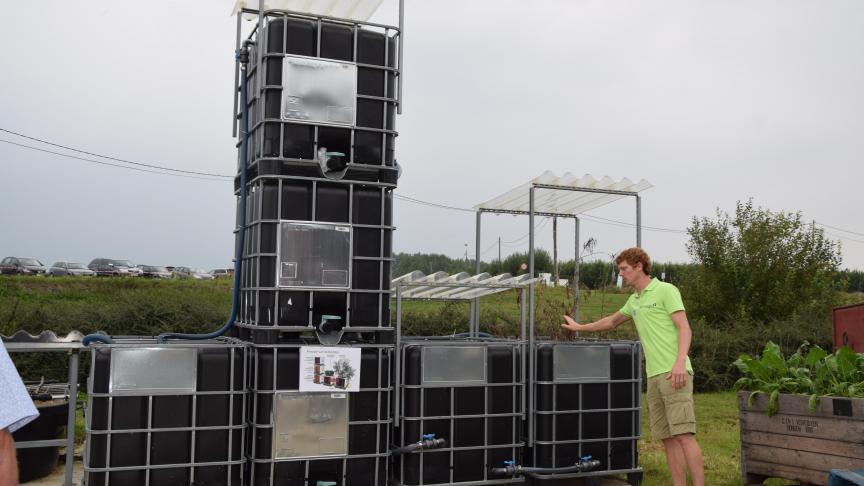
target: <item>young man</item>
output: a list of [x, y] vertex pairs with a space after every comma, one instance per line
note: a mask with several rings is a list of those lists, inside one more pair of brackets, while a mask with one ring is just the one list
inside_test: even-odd
[[675, 286], [650, 277], [651, 263], [649, 256], [640, 248], [630, 248], [621, 252], [616, 259], [619, 273], [625, 284], [636, 289], [623, 307], [615, 313], [590, 324], [579, 324], [565, 314], [563, 327], [571, 331], [588, 332], [601, 332], [613, 329], [628, 319], [633, 319], [645, 354], [648, 394], [647, 398], [652, 438], [663, 440], [673, 486], [685, 486], [687, 469], [695, 486], [704, 486], [703, 460], [700, 448], [695, 438], [695, 419], [693, 403], [692, 367], [688, 355], [692, 334], [679, 291]]
[[38, 417], [38, 413], [21, 379], [2, 342], [0, 342], [0, 486], [18, 486], [18, 471], [15, 445], [11, 433]]

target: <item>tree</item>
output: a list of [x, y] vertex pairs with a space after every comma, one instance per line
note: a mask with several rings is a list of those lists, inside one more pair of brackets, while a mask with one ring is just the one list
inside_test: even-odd
[[706, 318], [713, 323], [739, 319], [766, 322], [811, 312], [826, 312], [835, 302], [836, 295], [832, 283], [841, 260], [839, 244], [826, 238], [822, 230], [802, 222], [801, 213], [775, 212], [753, 206], [752, 199], [745, 202], [737, 202], [734, 216], [717, 209], [716, 219], [694, 217], [688, 231], [690, 239], [687, 245], [688, 252], [699, 264], [683, 286], [688, 296], [689, 313]]

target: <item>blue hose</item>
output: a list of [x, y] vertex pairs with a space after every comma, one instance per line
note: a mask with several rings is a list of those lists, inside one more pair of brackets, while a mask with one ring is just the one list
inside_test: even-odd
[[206, 340], [215, 338], [223, 335], [235, 324], [239, 308], [240, 292], [241, 264], [245, 237], [246, 217], [246, 187], [248, 156], [248, 125], [247, 80], [245, 66], [248, 61], [248, 51], [245, 44], [236, 55], [236, 59], [243, 67], [241, 71], [241, 95], [242, 117], [241, 127], [243, 138], [241, 149], [240, 186], [239, 207], [239, 228], [236, 246], [232, 294], [232, 306], [230, 316], [223, 326], [215, 331], [205, 334], [163, 333], [156, 337], [157, 342], [163, 343], [170, 339], [193, 340]]
[[[232, 306], [230, 316], [223, 326], [217, 330], [210, 333], [204, 334], [165, 333], [156, 336], [156, 341], [163, 343], [170, 339], [201, 340], [213, 339], [224, 334], [235, 324], [239, 308], [241, 265], [245, 236], [246, 218], [246, 175], [248, 160], [247, 152], [248, 144], [248, 124], [247, 83], [245, 67], [248, 62], [248, 47], [244, 44], [243, 48], [235, 54], [236, 61], [245, 69], [241, 69], [242, 77], [241, 87], [242, 117], [241, 127], [243, 135], [241, 147], [240, 186], [239, 209], [240, 216], [238, 236], [236, 245], [232, 297]], [[114, 343], [109, 335], [102, 333], [96, 333], [85, 336], [81, 342], [85, 347], [94, 342], [109, 344]]]

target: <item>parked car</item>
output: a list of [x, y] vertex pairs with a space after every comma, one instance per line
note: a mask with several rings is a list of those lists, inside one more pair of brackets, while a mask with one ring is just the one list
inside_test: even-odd
[[48, 276], [95, 276], [96, 274], [94, 271], [89, 269], [81, 263], [60, 261], [61, 262], [55, 262], [48, 270]]
[[210, 280], [214, 278], [211, 274], [200, 268], [182, 267], [179, 266], [174, 268], [173, 273], [173, 278], [182, 279]]
[[48, 269], [38, 260], [34, 258], [24, 257], [5, 257], [0, 263], [0, 274], [12, 274], [35, 275], [45, 275]]
[[132, 262], [128, 260], [114, 260], [115, 265], [127, 268], [130, 276], [142, 276], [143, 270], [137, 266]]
[[95, 258], [88, 265], [89, 269], [95, 272], [97, 276], [134, 276], [129, 272], [129, 267], [119, 264], [120, 260], [109, 259], [105, 258]]
[[159, 278], [168, 279], [172, 278], [172, 273], [166, 267], [160, 266], [143, 265], [139, 265], [138, 268], [142, 271], [141, 276], [147, 278]]
[[231, 278], [234, 273], [234, 269], [214, 269], [209, 273], [215, 278]]

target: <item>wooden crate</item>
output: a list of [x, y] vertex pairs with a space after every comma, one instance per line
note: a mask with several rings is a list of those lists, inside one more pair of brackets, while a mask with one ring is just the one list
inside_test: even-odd
[[769, 417], [766, 412], [768, 395], [760, 394], [751, 408], [746, 405], [750, 392], [742, 391], [739, 395], [742, 479], [745, 485], [760, 484], [766, 479], [771, 477], [797, 480], [805, 484], [828, 485], [829, 469], [859, 469], [864, 467], [864, 398], [846, 399], [842, 398], [822, 397], [816, 411], [811, 414], [808, 409], [808, 396], [780, 394], [778, 413]]

